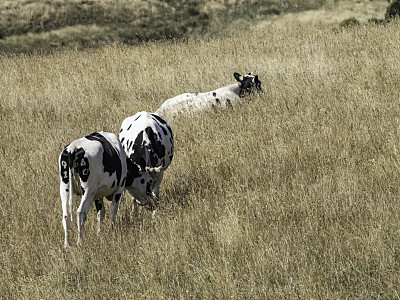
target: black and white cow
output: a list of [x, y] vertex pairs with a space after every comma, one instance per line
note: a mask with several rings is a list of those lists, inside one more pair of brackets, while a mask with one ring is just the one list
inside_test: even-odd
[[234, 73], [234, 77], [238, 82], [225, 87], [219, 88], [213, 91], [202, 93], [185, 93], [172, 98], [165, 101], [157, 111], [155, 112], [167, 118], [182, 112], [193, 112], [208, 109], [212, 107], [225, 107], [229, 106], [234, 102], [245, 96], [246, 94], [254, 92], [262, 92], [261, 83], [257, 76], [252, 73], [248, 73], [242, 76], [238, 73]]
[[164, 172], [168, 167], [173, 159], [174, 147], [173, 135], [170, 127], [162, 117], [155, 113], [151, 113], [143, 111], [125, 119], [122, 123], [119, 136], [120, 140], [128, 158], [128, 174], [126, 187], [139, 205], [146, 205], [153, 210], [153, 216], [154, 216], [159, 196], [160, 185], [163, 177]]
[[81, 244], [84, 226], [88, 212], [94, 200], [97, 211], [98, 223], [98, 232], [100, 232], [101, 223], [105, 215], [105, 210], [103, 202], [103, 196], [112, 201], [110, 210], [111, 220], [111, 224], [113, 227], [118, 209], [120, 200], [124, 192], [127, 173], [127, 157], [118, 138], [115, 134], [106, 132], [100, 132], [91, 134], [85, 137], [75, 140], [62, 151], [59, 157], [60, 183], [60, 193], [62, 202], [63, 216], [62, 222], [65, 232], [65, 239], [64, 246], [69, 247], [69, 233], [72, 217], [73, 194], [82, 195], [81, 201], [77, 211], [78, 237], [78, 244]]

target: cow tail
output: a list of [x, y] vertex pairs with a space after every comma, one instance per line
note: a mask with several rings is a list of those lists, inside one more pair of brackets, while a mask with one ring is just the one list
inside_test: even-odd
[[71, 221], [73, 221], [72, 213], [73, 203], [74, 185], [74, 181], [75, 179], [73, 170], [75, 163], [75, 147], [73, 142], [69, 147], [68, 152], [68, 161], [69, 183], [69, 187], [68, 208], [71, 214]]
[[68, 202], [69, 210], [71, 213], [71, 218], [72, 220], [72, 215], [73, 197], [73, 179], [74, 181], [72, 169], [73, 167], [73, 162], [71, 163], [70, 161], [69, 176], [70, 180], [69, 181], [69, 197]]

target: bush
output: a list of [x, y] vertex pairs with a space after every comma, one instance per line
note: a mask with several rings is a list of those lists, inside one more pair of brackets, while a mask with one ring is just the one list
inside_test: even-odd
[[368, 18], [368, 23], [379, 24], [383, 24], [384, 22], [384, 20], [382, 19], [374, 18], [370, 18], [369, 20]]
[[400, 16], [400, 0], [395, 0], [388, 6], [385, 15], [385, 20], [388, 21], [389, 21], [394, 18]]
[[358, 20], [356, 18], [352, 17], [344, 20], [340, 23], [340, 27], [345, 28], [359, 25], [360, 24]]

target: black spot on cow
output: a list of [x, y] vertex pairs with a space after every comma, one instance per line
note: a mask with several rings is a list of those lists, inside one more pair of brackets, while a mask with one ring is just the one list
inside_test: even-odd
[[139, 161], [139, 165], [141, 169], [141, 170], [145, 170], [146, 166], [147, 166], [146, 164], [146, 160], [142, 157], [140, 157]]
[[135, 163], [139, 165], [140, 165], [140, 160], [142, 156], [142, 153], [146, 151], [144, 149], [142, 146], [144, 142], [143, 140], [143, 136], [144, 132], [142, 130], [136, 137], [136, 138], [133, 144], [134, 148], [132, 150], [133, 153], [130, 155], [130, 159]]
[[82, 196], [85, 194], [85, 189], [82, 187], [81, 186]]
[[[165, 136], [169, 134], [168, 133], [166, 129], [162, 126], [160, 126], [163, 132], [163, 133]], [[158, 135], [159, 134], [160, 141], [162, 138], [161, 133], [159, 131]]]
[[121, 144], [122, 144], [125, 139], [125, 137], [124, 137], [120, 140]]
[[123, 130], [123, 129], [122, 127], [120, 130], [120, 134]]
[[135, 178], [138, 178], [142, 176], [140, 173], [140, 170], [137, 164], [132, 162], [133, 161], [129, 158], [127, 158], [127, 170], [128, 170], [126, 179], [125, 186], [131, 186]]
[[131, 123], [127, 129], [129, 131], [132, 125]]
[[123, 187], [125, 186], [126, 181], [126, 177], [124, 177], [124, 179], [122, 181], [120, 186]]
[[141, 116], [140, 114], [134, 121], [138, 120]]
[[148, 195], [152, 195], [152, 191], [151, 188], [152, 184], [151, 181], [147, 183], [146, 186], [146, 194]]
[[114, 188], [115, 184], [115, 181], [113, 181], [111, 188]]
[[213, 92], [212, 95], [214, 97], [216, 97], [216, 92]]
[[167, 124], [166, 125], [168, 130], [170, 135], [171, 135], [171, 139], [173, 136], [171, 127]]
[[97, 212], [99, 212], [102, 208], [103, 206], [101, 201], [97, 200], [95, 200], [95, 204]]
[[165, 120], [159, 116], [155, 114], [151, 114], [152, 117], [160, 123], [163, 124], [167, 124]]
[[146, 161], [146, 165], [152, 167], [156, 167], [159, 159], [164, 157], [165, 155], [165, 147], [159, 139], [158, 140], [157, 135], [150, 126], [145, 129], [146, 133], [150, 142], [149, 146], [142, 147], [144, 148], [148, 148], [143, 150], [145, 150], [145, 154], [144, 156]]
[[142, 183], [140, 184], [144, 184], [145, 183], [145, 179], [143, 177], [140, 182]]
[[88, 179], [90, 174], [89, 162], [87, 158], [85, 156], [85, 150], [82, 148], [77, 148], [72, 155], [74, 156], [75, 166], [75, 171], [78, 173], [80, 178], [83, 182], [87, 182]]
[[115, 200], [117, 204], [120, 200], [122, 196], [122, 195], [123, 194], [119, 193], [115, 195]]
[[122, 166], [118, 152], [116, 150], [110, 142], [102, 135], [98, 133], [94, 133], [86, 137], [87, 139], [97, 141], [101, 143], [104, 149], [103, 156], [103, 161], [102, 161], [104, 168], [104, 172], [109, 173], [110, 177], [113, 173], [116, 173], [117, 181], [118, 186], [121, 179], [122, 173]]
[[69, 191], [69, 189], [66, 189], [67, 194]]
[[218, 98], [216, 98], [216, 103], [219, 104], [220, 103], [220, 99]]
[[69, 155], [66, 149], [65, 148], [60, 157], [60, 163], [59, 161], [60, 167], [60, 175], [64, 183], [68, 183], [69, 181], [69, 167], [70, 169]]

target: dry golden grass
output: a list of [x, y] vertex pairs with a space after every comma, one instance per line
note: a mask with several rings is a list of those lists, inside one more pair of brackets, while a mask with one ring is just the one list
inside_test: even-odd
[[[235, 37], [148, 44], [132, 48], [112, 47], [81, 52], [73, 51], [49, 55], [4, 57], [0, 58], [0, 133], [0, 212], [0, 299], [254, 299], [301, 298], [305, 299], [398, 298], [400, 293], [399, 127], [400, 103], [400, 22], [393, 22], [385, 26], [361, 26], [338, 31], [329, 25], [272, 27], [242, 33]], [[207, 91], [232, 83], [234, 71], [253, 71], [261, 77], [265, 94], [251, 98], [230, 110], [196, 114], [170, 121], [175, 137], [176, 154], [161, 187], [161, 206], [155, 223], [151, 222], [148, 211], [141, 211], [137, 220], [131, 210], [132, 199], [125, 196], [120, 208], [115, 232], [106, 226], [100, 237], [95, 234], [96, 219], [94, 209], [89, 214], [84, 245], [64, 252], [57, 158], [64, 145], [81, 136], [99, 130], [117, 132], [123, 119], [141, 110], [154, 111], [166, 99], [184, 92]], [[72, 231], [73, 243], [77, 233], [75, 225]]]

